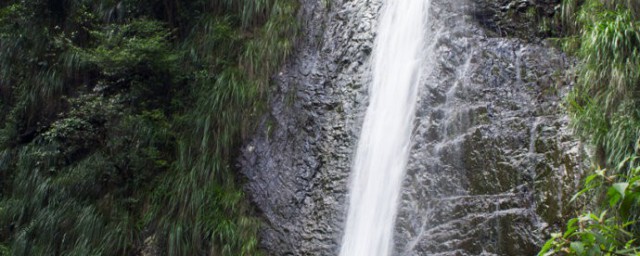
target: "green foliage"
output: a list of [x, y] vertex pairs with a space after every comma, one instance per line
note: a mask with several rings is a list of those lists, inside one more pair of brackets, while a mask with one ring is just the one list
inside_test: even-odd
[[11, 255], [11, 251], [10, 248], [5, 245], [1, 244], [0, 245], [0, 256], [9, 256]]
[[583, 27], [580, 54], [585, 66], [581, 75], [583, 90], [588, 91], [590, 95], [605, 106], [608, 111], [615, 111], [621, 103], [636, 99], [638, 95], [636, 91], [640, 75], [637, 69], [640, 65], [639, 49], [640, 45], [640, 24], [634, 19], [629, 11], [614, 12], [610, 11], [605, 11], [594, 20], [590, 17], [583, 23], [592, 24]]
[[585, 138], [591, 140], [594, 145], [602, 146], [607, 154], [607, 162], [614, 165], [635, 152], [636, 140], [640, 134], [638, 128], [639, 113], [637, 100], [640, 96], [637, 88], [640, 82], [640, 73], [636, 71], [640, 66], [640, 24], [630, 10], [623, 10], [613, 11], [606, 8], [604, 4], [597, 1], [589, 1], [583, 8], [578, 16], [578, 20], [581, 25], [579, 56], [582, 60], [578, 78], [578, 85], [570, 99], [570, 112], [575, 121], [576, 131]]
[[[640, 246], [637, 242], [639, 225], [637, 221], [640, 216], [638, 212], [640, 208], [640, 167], [629, 168], [628, 174], [608, 174], [606, 170], [601, 169], [588, 176], [585, 181], [585, 188], [574, 196], [574, 200], [580, 196], [585, 195], [597, 197], [601, 194], [598, 188], [606, 188], [604, 196], [604, 204], [598, 212], [589, 212], [583, 213], [578, 217], [572, 219], [568, 222], [565, 233], [554, 233], [542, 248], [540, 255], [551, 255], [560, 252], [576, 255], [637, 255], [640, 251]], [[622, 166], [637, 162], [636, 158], [623, 162]]]
[[113, 1], [54, 1], [36, 0], [32, 1], [10, 1], [0, 7], [0, 112], [9, 114], [0, 116], [0, 255], [132, 255], [152, 247], [168, 255], [259, 255], [257, 235], [259, 224], [243, 194], [233, 167], [239, 145], [252, 130], [265, 105], [270, 77], [290, 53], [297, 29], [295, 18], [297, 2], [293, 0], [226, 1], [145, 1], [135, 0]]
[[593, 146], [595, 153], [596, 172], [586, 178], [584, 188], [574, 198], [585, 196], [593, 199], [591, 204], [583, 206], [585, 213], [578, 213], [578, 217], [570, 220], [564, 233], [554, 234], [543, 247], [539, 255], [551, 255], [557, 253], [576, 255], [638, 255], [640, 251], [640, 223], [640, 169], [638, 161], [638, 155], [640, 148], [640, 114], [639, 110], [640, 62], [640, 6], [636, 1], [616, 0], [591, 0], [583, 1], [567, 0], [562, 3], [561, 23], [568, 38], [566, 46], [581, 60], [577, 75], [577, 83], [567, 100], [567, 106], [576, 134]]
[[97, 66], [105, 77], [113, 78], [131, 76], [131, 74], [138, 74], [145, 71], [158, 73], [165, 72], [171, 72], [176, 70], [176, 53], [170, 52], [170, 46], [168, 40], [171, 34], [162, 24], [157, 21], [152, 21], [141, 19], [129, 22], [122, 25], [118, 24], [111, 24], [100, 30], [96, 31], [90, 31], [90, 33], [96, 40], [96, 47], [85, 52], [84, 54], [87, 61]]
[[[237, 214], [251, 210], [242, 201], [243, 196], [233, 179], [233, 172], [231, 159], [235, 156], [235, 149], [252, 129], [266, 99], [264, 94], [270, 76], [290, 52], [291, 47], [290, 38], [295, 35], [295, 23], [291, 21], [295, 11], [295, 1], [274, 1], [269, 18], [261, 29], [253, 32], [255, 37], [245, 39], [232, 28], [233, 24], [230, 18], [222, 19], [208, 17], [194, 29], [203, 29], [211, 32], [191, 34], [183, 46], [191, 55], [191, 61], [204, 68], [195, 70], [194, 104], [192, 110], [178, 119], [179, 129], [187, 132], [178, 141], [178, 158], [175, 164], [180, 173], [160, 184], [153, 194], [153, 201], [158, 215], [164, 215], [159, 224], [168, 227], [168, 246], [169, 254], [178, 255], [201, 254], [207, 250], [200, 241], [203, 237], [215, 241], [214, 246], [225, 255], [257, 255], [257, 242], [255, 235], [257, 228], [257, 220]], [[218, 71], [214, 77], [208, 70]], [[194, 243], [183, 243], [180, 239], [190, 241]], [[217, 187], [209, 181], [218, 181]], [[244, 41], [245, 45], [239, 45], [237, 41]], [[184, 230], [193, 231], [187, 234]]]

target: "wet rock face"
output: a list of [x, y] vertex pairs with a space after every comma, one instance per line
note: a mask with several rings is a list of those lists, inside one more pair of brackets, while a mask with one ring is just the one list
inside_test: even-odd
[[563, 91], [570, 87], [563, 73], [573, 64], [563, 54], [541, 42], [535, 43], [516, 38], [495, 37], [472, 12], [487, 4], [471, 1], [464, 5], [454, 5], [437, 0], [432, 7], [434, 36], [432, 62], [433, 70], [425, 80], [416, 122], [415, 138], [403, 191], [403, 200], [397, 222], [396, 248], [398, 255], [475, 255], [484, 254], [507, 255], [534, 255], [550, 230], [555, 229], [570, 212], [568, 201], [577, 187], [581, 173], [580, 146], [567, 129], [568, 121], [559, 105]]
[[485, 0], [470, 0], [474, 3], [474, 8], [468, 11], [479, 23], [486, 31], [488, 36], [497, 37], [517, 37], [529, 41], [535, 41], [545, 37], [553, 36], [555, 32], [552, 24], [554, 15], [562, 0], [495, 0], [491, 1]]
[[[578, 184], [581, 169], [580, 146], [570, 135], [559, 102], [570, 85], [562, 73], [573, 64], [561, 53], [539, 40], [503, 37], [490, 26], [502, 21], [495, 16], [478, 14], [509, 7], [517, 2], [553, 6], [553, 1], [432, 0], [428, 51], [417, 110], [412, 150], [403, 187], [395, 234], [396, 255], [534, 255], [548, 232], [556, 228], [569, 213], [568, 201]], [[264, 117], [258, 133], [245, 146], [239, 162], [247, 181], [245, 189], [266, 223], [261, 231], [261, 245], [269, 255], [337, 255], [344, 225], [350, 168], [367, 100], [369, 65], [380, 2], [376, 0], [324, 1], [302, 0], [300, 16], [305, 35], [299, 42], [297, 51], [280, 73], [275, 75], [270, 112]]]
[[272, 95], [270, 112], [264, 119], [258, 133], [244, 148], [240, 163], [243, 174], [248, 178], [247, 193], [260, 211], [266, 223], [261, 232], [262, 247], [272, 255], [338, 255], [346, 202], [348, 177], [361, 119], [365, 107], [368, 72], [368, 59], [371, 52], [375, 28], [376, 14], [380, 4], [366, 0], [344, 1], [329, 1], [326, 5], [321, 1], [302, 1], [300, 16], [305, 35], [298, 44], [299, 48], [283, 71], [275, 76], [275, 87]]

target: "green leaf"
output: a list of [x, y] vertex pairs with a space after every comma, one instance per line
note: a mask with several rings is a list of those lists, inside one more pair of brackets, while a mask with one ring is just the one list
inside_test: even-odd
[[620, 194], [618, 189], [612, 186], [607, 190], [607, 196], [609, 204], [609, 206], [613, 208], [621, 199], [622, 197], [622, 195]]
[[638, 203], [638, 194], [636, 193], [628, 193], [628, 194], [622, 201], [620, 205], [619, 210], [620, 213], [623, 218], [628, 218], [630, 214], [633, 214], [633, 210]]
[[564, 239], [568, 238], [574, 234], [574, 232], [579, 228], [574, 226], [575, 227], [569, 227], [565, 232], [563, 236]]
[[599, 217], [600, 220], [604, 219], [608, 211], [609, 210], [606, 210], [602, 212]]
[[577, 222], [578, 222], [578, 218], [573, 218], [569, 220], [567, 224], [568, 229], [569, 228], [574, 227]]
[[632, 158], [631, 157], [627, 157], [624, 159], [618, 164], [617, 169], [619, 170], [623, 169], [626, 164], [630, 161], [632, 161]]
[[632, 239], [630, 240], [626, 243], [624, 247], [627, 248], [635, 250], [639, 248], [631, 248], [631, 247], [636, 240], [637, 239]]
[[[552, 247], [554, 240], [550, 239], [543, 245], [543, 246], [538, 254], [539, 255], [547, 255], [547, 253], [551, 251], [550, 250]], [[552, 251], [550, 252], [552, 253], [554, 252]]]
[[585, 183], [586, 185], [587, 183], [587, 185], [591, 183], [594, 179], [598, 177], [602, 177], [603, 176], [597, 173], [595, 173], [590, 175], [586, 178]]
[[629, 185], [629, 183], [623, 182], [621, 183], [616, 183], [612, 185], [612, 189], [613, 188], [620, 194], [622, 198], [624, 198], [626, 190]]
[[638, 255], [639, 253], [640, 247], [636, 247], [634, 248], [626, 249], [617, 251], [615, 252], [617, 256], [618, 255]]
[[572, 250], [576, 252], [576, 253], [580, 255], [584, 253], [584, 244], [581, 242], [571, 242], [570, 246]]
[[575, 224], [578, 222], [578, 218], [573, 218], [568, 222], [567, 227], [567, 229], [562, 236], [565, 239], [573, 235], [574, 233], [578, 228], [579, 227]]
[[581, 190], [571, 197], [570, 202], [574, 202], [577, 198], [586, 193], [593, 190], [595, 188], [599, 186], [597, 184], [593, 184]]
[[640, 180], [640, 174], [639, 176], [635, 176], [631, 177], [631, 180], [630, 178], [628, 182], [630, 185], [634, 185], [634, 187], [636, 187], [639, 185], [634, 183], [636, 183], [636, 182]]

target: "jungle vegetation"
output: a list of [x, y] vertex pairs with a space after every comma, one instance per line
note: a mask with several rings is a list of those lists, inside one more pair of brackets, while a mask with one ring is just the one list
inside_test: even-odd
[[582, 210], [568, 222], [564, 231], [553, 235], [542, 248], [540, 255], [638, 255], [640, 251], [640, 141], [640, 1], [633, 0], [564, 0], [556, 22], [564, 36], [564, 47], [566, 51], [575, 55], [579, 61], [576, 73], [576, 84], [567, 98], [566, 105], [576, 134], [593, 148], [592, 161], [595, 165], [584, 181], [584, 187], [571, 201], [583, 202]]
[[[295, 17], [297, 0], [5, 0], [0, 2], [0, 256], [17, 255], [135, 255], [159, 251], [168, 255], [260, 255], [256, 234], [259, 223], [241, 190], [234, 163], [241, 142], [251, 133], [268, 100], [269, 78], [290, 53], [298, 30]], [[562, 34], [566, 50], [581, 60], [576, 73], [576, 84], [565, 102], [577, 134], [594, 148], [594, 167], [575, 202], [590, 202], [568, 222], [564, 231], [552, 235], [539, 254], [608, 255], [636, 255], [640, 250], [640, 97], [640, 3], [636, 0], [564, 0], [554, 23]]]
[[268, 98], [270, 77], [290, 52], [298, 30], [295, 17], [298, 2], [294, 0], [21, 0], [0, 0], [0, 255], [132, 255], [161, 253], [168, 255], [259, 255], [256, 233], [259, 223], [241, 190], [234, 163], [241, 141], [252, 132]]

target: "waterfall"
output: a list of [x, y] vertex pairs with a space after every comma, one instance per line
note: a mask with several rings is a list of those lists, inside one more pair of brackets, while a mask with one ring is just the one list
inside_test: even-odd
[[388, 255], [392, 252], [394, 226], [402, 182], [407, 162], [418, 91], [424, 44], [427, 18], [430, 0], [386, 0], [382, 9], [372, 56], [372, 83], [369, 88], [370, 99], [358, 144], [356, 155], [352, 170], [347, 220], [340, 255], [345, 256], [377, 256]]

